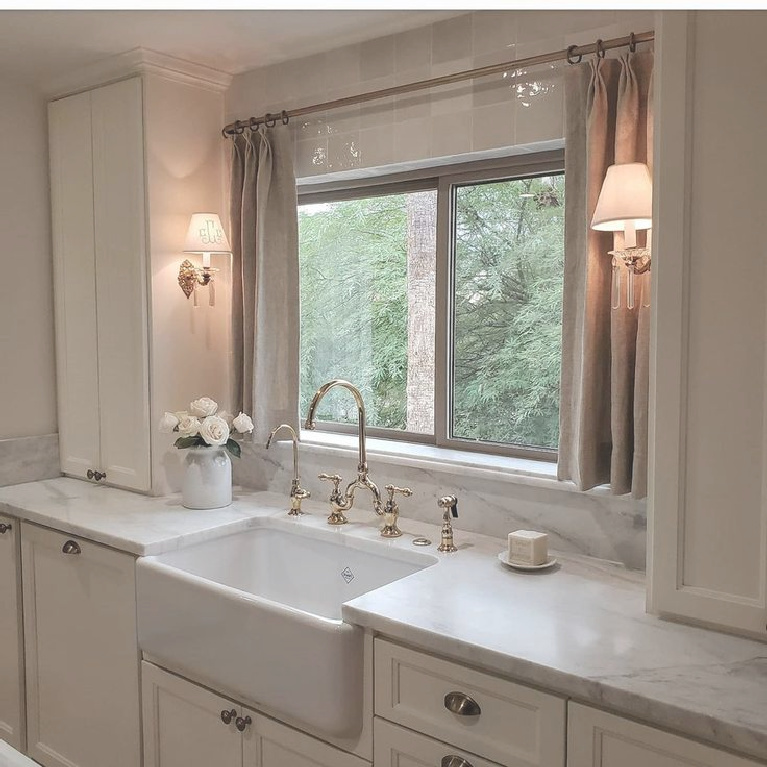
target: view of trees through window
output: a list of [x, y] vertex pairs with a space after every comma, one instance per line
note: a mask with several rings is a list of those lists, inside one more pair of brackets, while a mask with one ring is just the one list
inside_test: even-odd
[[[426, 190], [299, 206], [301, 294], [301, 413], [305, 413], [314, 391], [331, 378], [346, 378], [359, 387], [365, 399], [370, 426], [434, 435], [434, 386], [437, 190]], [[563, 242], [564, 176], [549, 176], [477, 183], [454, 187], [452, 235], [454, 257], [452, 329], [453, 361], [451, 374], [444, 377], [452, 389], [451, 438], [555, 448], [557, 443]], [[323, 400], [317, 420], [356, 423], [356, 409], [347, 392], [335, 389]]]

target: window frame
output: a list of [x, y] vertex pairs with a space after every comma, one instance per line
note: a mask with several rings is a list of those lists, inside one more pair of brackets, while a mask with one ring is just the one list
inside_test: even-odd
[[[514, 444], [451, 437], [453, 346], [454, 317], [453, 313], [455, 246], [452, 236], [455, 218], [455, 190], [457, 186], [559, 174], [565, 171], [564, 148], [456, 164], [435, 166], [370, 178], [349, 179], [320, 183], [305, 183], [298, 186], [298, 205], [312, 204], [418, 191], [437, 190], [435, 288], [434, 435], [383, 428], [366, 426], [368, 436], [400, 442], [422, 443], [448, 449], [553, 462], [557, 460], [557, 450]], [[356, 434], [356, 425], [316, 420], [317, 432]]]

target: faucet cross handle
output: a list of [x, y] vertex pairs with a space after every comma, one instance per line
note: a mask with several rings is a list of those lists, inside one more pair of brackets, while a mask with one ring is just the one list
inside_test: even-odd
[[396, 492], [406, 497], [412, 496], [412, 490], [409, 488], [402, 488], [389, 484], [384, 487], [388, 492], [389, 496], [384, 506], [383, 517], [384, 515], [384, 524], [380, 532], [381, 537], [392, 538], [400, 537], [402, 533], [398, 526], [399, 507], [394, 498]]

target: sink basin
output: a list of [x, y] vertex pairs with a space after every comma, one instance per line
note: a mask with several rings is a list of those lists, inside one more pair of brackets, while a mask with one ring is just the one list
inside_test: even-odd
[[438, 561], [435, 557], [424, 553], [398, 549], [382, 541], [368, 540], [334, 529], [322, 529], [316, 524], [267, 517], [257, 519], [253, 528], [162, 555], [140, 558], [137, 563], [138, 641], [143, 652], [160, 663], [225, 692], [262, 705], [330, 736], [352, 736], [361, 728], [363, 631], [341, 620], [341, 604], [371, 590], [412, 574]]

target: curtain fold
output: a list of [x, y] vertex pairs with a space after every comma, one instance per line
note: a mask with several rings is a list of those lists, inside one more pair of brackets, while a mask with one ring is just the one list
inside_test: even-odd
[[231, 170], [231, 220], [233, 254], [232, 279], [233, 407], [253, 415], [255, 440], [265, 439], [271, 429], [281, 423], [287, 423], [298, 429], [299, 373], [299, 342], [300, 326], [297, 205], [291, 136], [287, 128], [267, 128], [262, 125], [255, 131], [247, 131], [233, 138]]
[[[637, 277], [637, 299], [635, 308], [627, 309], [625, 291], [619, 309], [611, 309], [612, 265], [608, 251], [623, 248], [623, 233], [597, 232], [589, 227], [607, 169], [613, 163], [644, 162], [652, 167], [652, 115], [651, 86], [653, 66], [653, 53], [628, 54], [616, 59], [598, 58], [568, 68], [565, 77], [566, 149], [565, 178], [565, 258], [559, 456], [558, 479], [571, 480], [582, 490], [609, 483], [614, 494], [631, 493], [639, 499], [647, 494], [647, 417], [649, 378], [649, 273]], [[620, 284], [625, 287], [625, 270]]]

